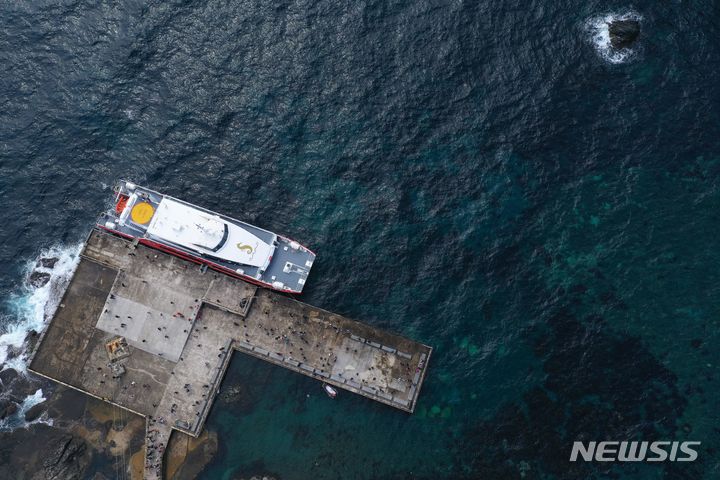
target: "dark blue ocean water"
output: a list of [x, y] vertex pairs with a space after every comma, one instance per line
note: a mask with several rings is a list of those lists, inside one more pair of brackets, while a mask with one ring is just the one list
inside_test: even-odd
[[[225, 384], [245, 387], [240, 399], [216, 403], [207, 427], [219, 432], [220, 452], [201, 478], [230, 480], [258, 473], [285, 479], [491, 479], [528, 478], [715, 479], [720, 475], [719, 384], [720, 266], [718, 214], [720, 208], [720, 7], [719, 2], [519, 2], [340, 2], [152, 1], [114, 2], [4, 2], [0, 8], [0, 290], [6, 301], [0, 308], [6, 326], [19, 321], [16, 302], [26, 263], [52, 244], [68, 249], [84, 239], [117, 178], [126, 178], [295, 238], [319, 253], [303, 300], [431, 344], [435, 350], [416, 413], [410, 416], [345, 392], [331, 402], [313, 381], [236, 354]], [[571, 442], [581, 440], [702, 440], [698, 462], [647, 464], [569, 464]], [[643, 19], [640, 41], [626, 60], [614, 64], [592, 39], [595, 17], [632, 12]]]

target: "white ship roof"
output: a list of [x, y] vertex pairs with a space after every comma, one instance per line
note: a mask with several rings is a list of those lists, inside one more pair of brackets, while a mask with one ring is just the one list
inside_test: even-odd
[[218, 216], [195, 208], [189, 205], [166, 198], [162, 198], [157, 208], [152, 220], [147, 229], [148, 234], [203, 253], [241, 264], [264, 268], [268, 265], [275, 247], [267, 243], [238, 225], [225, 221]]

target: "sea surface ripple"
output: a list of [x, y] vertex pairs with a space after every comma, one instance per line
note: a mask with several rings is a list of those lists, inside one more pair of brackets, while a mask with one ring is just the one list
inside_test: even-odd
[[[236, 354], [224, 386], [242, 385], [243, 398], [217, 402], [207, 425], [220, 433], [220, 451], [201, 478], [223, 480], [263, 473], [283, 479], [369, 479], [616, 478], [717, 478], [720, 444], [716, 421], [720, 381], [718, 345], [720, 279], [717, 217], [720, 205], [720, 27], [717, 2], [468, 2], [343, 2], [97, 1], [5, 2], [0, 5], [0, 225], [0, 315], [6, 332], [38, 320], [17, 304], [38, 300], [23, 282], [29, 265], [44, 248], [76, 249], [109, 199], [111, 183], [122, 177], [295, 238], [319, 253], [302, 300], [429, 343], [435, 350], [416, 413], [412, 417], [343, 392], [333, 403], [313, 381]], [[569, 447], [575, 439], [702, 440], [699, 460], [692, 464], [568, 464]], [[597, 20], [630, 13], [641, 19], [643, 31], [632, 55], [609, 59]]]

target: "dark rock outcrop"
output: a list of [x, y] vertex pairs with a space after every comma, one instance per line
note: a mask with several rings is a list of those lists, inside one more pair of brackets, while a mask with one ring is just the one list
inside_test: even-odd
[[8, 387], [19, 375], [17, 371], [11, 368], [8, 368], [0, 372], [0, 380], [4, 387]]
[[36, 266], [37, 267], [41, 267], [51, 269], [55, 266], [59, 259], [55, 257], [44, 257], [46, 258], [41, 258], [37, 261]]
[[8, 399], [0, 399], [0, 419], [4, 419], [9, 416], [15, 413], [18, 409], [18, 405], [14, 402]]
[[42, 403], [35, 405], [25, 412], [25, 419], [27, 422], [31, 422], [35, 420], [40, 417], [45, 410], [45, 406]]
[[41, 287], [45, 285], [50, 281], [51, 275], [45, 272], [33, 271], [28, 278], [28, 282], [33, 286], [37, 288]]
[[86, 446], [84, 441], [72, 435], [68, 435], [61, 438], [59, 442], [49, 448], [46, 458], [43, 464], [46, 478], [51, 479], [61, 479], [72, 480], [81, 478], [84, 470], [81, 464], [81, 458], [85, 452]]
[[17, 346], [11, 345], [7, 347], [6, 361], [10, 360], [15, 358], [21, 355], [24, 351], [24, 350], [23, 346]]
[[39, 388], [45, 388], [46, 382], [42, 380], [19, 374], [13, 381], [8, 393], [11, 399], [12, 399], [18, 403], [22, 403], [25, 398], [36, 393]]
[[27, 352], [32, 352], [35, 348], [40, 338], [39, 333], [35, 330], [30, 330], [25, 338], [25, 345], [24, 349], [22, 353]]
[[[48, 416], [55, 420], [54, 426], [37, 421], [24, 428], [0, 432], [0, 479], [51, 480], [85, 479], [102, 480], [115, 477], [113, 469], [103, 469], [107, 465], [111, 465], [119, 459], [107, 448], [105, 443], [98, 444], [92, 443], [98, 438], [106, 438], [107, 432], [103, 430], [102, 425], [90, 411], [89, 405], [102, 406], [101, 402], [74, 390], [59, 385], [46, 385], [41, 380], [39, 384], [48, 400], [42, 403]], [[129, 442], [133, 445], [142, 445], [144, 437], [144, 428], [138, 428]], [[0, 401], [0, 414], [12, 398], [4, 396], [6, 402]], [[25, 377], [21, 374], [13, 384], [25, 382]], [[10, 409], [19, 407], [15, 405]]]
[[626, 20], [617, 20], [613, 21], [608, 25], [611, 45], [617, 49], [628, 48], [636, 41], [640, 33], [640, 24], [638, 20], [628, 19]]

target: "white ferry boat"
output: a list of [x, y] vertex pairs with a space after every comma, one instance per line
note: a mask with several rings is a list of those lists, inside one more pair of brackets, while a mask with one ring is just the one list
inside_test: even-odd
[[210, 268], [267, 288], [296, 294], [302, 291], [316, 256], [310, 249], [290, 239], [235, 219], [202, 208], [126, 181], [121, 181], [115, 188], [114, 207], [103, 213], [97, 223], [98, 227], [118, 235], [197, 263], [205, 264]]

